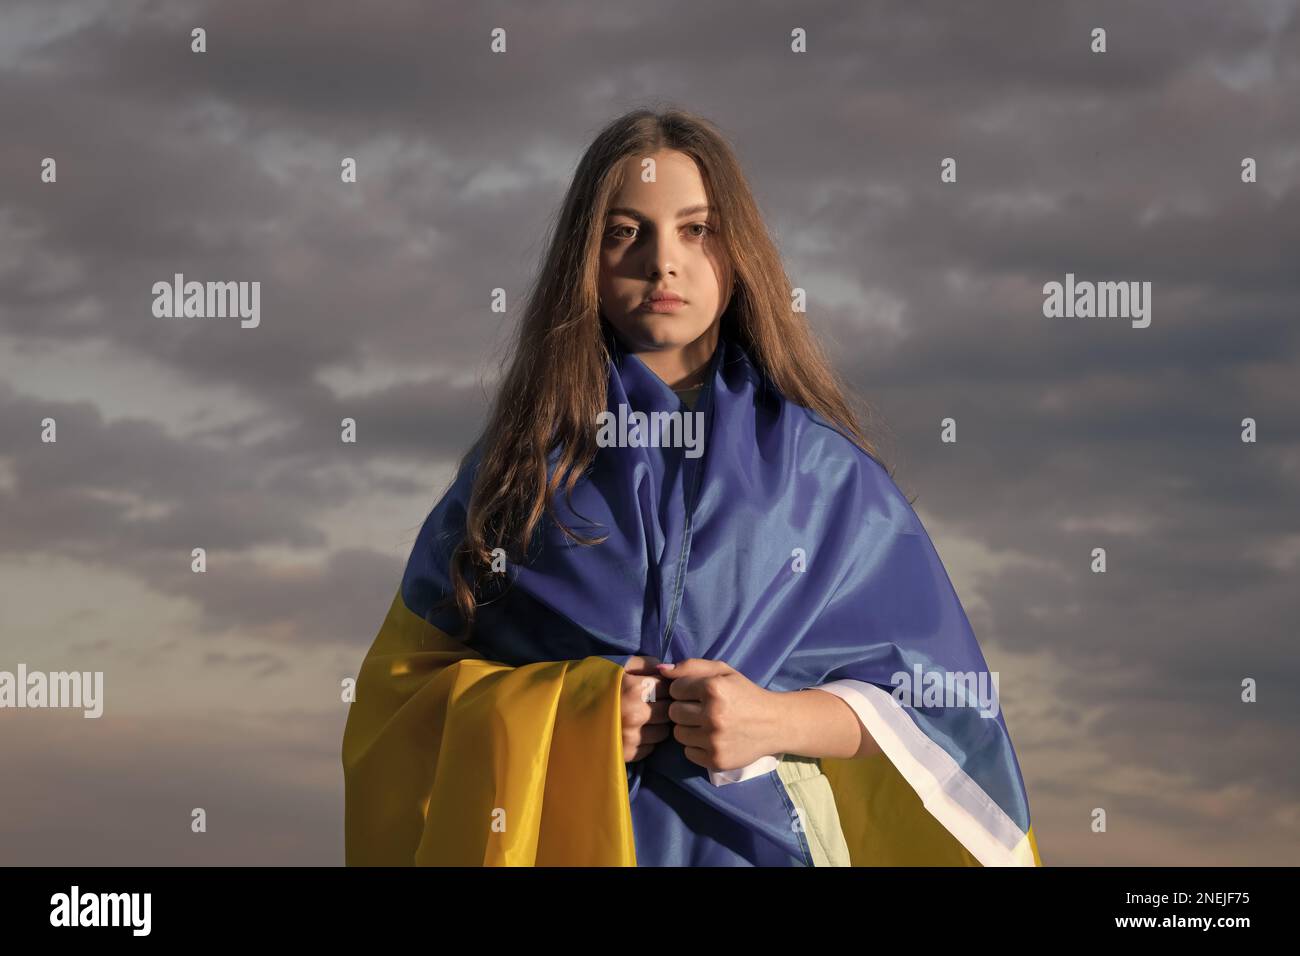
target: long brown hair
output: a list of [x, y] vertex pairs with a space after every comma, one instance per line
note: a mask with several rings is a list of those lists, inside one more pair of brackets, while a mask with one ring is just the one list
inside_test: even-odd
[[[605, 538], [584, 538], [558, 520], [552, 503], [562, 484], [566, 498], [596, 455], [595, 417], [605, 409], [610, 356], [597, 299], [599, 253], [608, 207], [621, 186], [624, 159], [670, 149], [690, 155], [698, 165], [711, 205], [719, 209], [719, 237], [733, 267], [733, 294], [722, 316], [720, 333], [739, 343], [762, 373], [789, 400], [815, 411], [877, 460], [881, 460], [845, 396], [848, 392], [811, 331], [805, 316], [791, 308], [791, 285], [737, 159], [721, 133], [711, 122], [685, 111], [638, 109], [619, 117], [601, 130], [581, 159], [550, 233], [546, 252], [507, 355], [508, 364], [485, 429], [460, 464], [464, 468], [479, 447], [482, 453], [467, 507], [465, 535], [453, 553], [450, 566], [451, 596], [467, 629], [472, 623], [478, 601], [471, 582], [491, 564], [491, 550], [501, 546], [510, 560], [520, 560], [545, 512], [569, 539], [586, 546]], [[558, 459], [548, 481], [548, 458], [558, 447]], [[867, 418], [872, 409], [854, 396]]]

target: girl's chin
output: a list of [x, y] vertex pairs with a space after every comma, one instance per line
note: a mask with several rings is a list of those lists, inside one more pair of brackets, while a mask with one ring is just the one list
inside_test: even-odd
[[694, 318], [680, 314], [651, 314], [637, 311], [620, 329], [626, 337], [647, 348], [665, 348], [689, 345], [699, 339], [708, 329], [708, 323], [702, 324]]

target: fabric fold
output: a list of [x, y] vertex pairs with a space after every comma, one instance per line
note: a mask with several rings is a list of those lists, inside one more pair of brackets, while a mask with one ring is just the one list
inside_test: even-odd
[[345, 777], [345, 848], [347, 865], [426, 866], [632, 866], [636, 862], [621, 741], [619, 698], [623, 670], [617, 662], [601, 656], [512, 667], [488, 660], [409, 611], [399, 590], [360, 671], [344, 734], [342, 754]]

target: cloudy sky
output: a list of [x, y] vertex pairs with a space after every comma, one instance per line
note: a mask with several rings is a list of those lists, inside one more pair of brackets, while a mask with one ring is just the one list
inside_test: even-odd
[[[104, 670], [105, 713], [0, 710], [0, 863], [338, 863], [342, 862], [341, 678], [354, 673], [387, 610], [417, 529], [482, 420], [512, 321], [488, 308], [495, 286], [519, 304], [578, 156], [605, 122], [633, 107], [675, 105], [710, 117], [732, 140], [816, 329], [890, 434], [885, 451], [940, 550], [1000, 684], [1047, 864], [1300, 864], [1300, 771], [1296, 759], [1300, 541], [1300, 14], [1294, 1], [1054, 4], [658, 2], [483, 3], [6, 2], [0, 18], [0, 565], [0, 670]], [[154, 317], [152, 286], [178, 273], [198, 280], [261, 281], [261, 325]], [[1152, 283], [1152, 320], [1044, 318], [1043, 286], [1066, 277]], [[357, 158], [359, 182], [339, 182], [342, 157]], [[358, 420], [357, 444], [339, 442], [341, 418]], [[191, 548], [207, 548], [208, 573], [191, 573]], [[208, 833], [190, 832], [191, 808], [207, 810]], [[207, 53], [189, 51], [193, 27], [207, 29]], [[939, 181], [944, 157], [957, 159], [957, 183]], [[488, 50], [495, 27], [507, 30], [507, 54]], [[939, 421], [952, 416], [959, 441], [942, 443]], [[792, 29], [807, 30], [807, 53], [790, 52]], [[1095, 547], [1107, 549], [1107, 573], [1089, 571]], [[1258, 680], [1258, 702], [1241, 702], [1243, 679]], [[57, 183], [40, 181], [45, 157], [57, 160]], [[57, 421], [57, 443], [40, 441], [44, 418]], [[1107, 832], [1091, 832], [1093, 808], [1106, 809]], [[1258, 182], [1242, 183], [1243, 158], [1256, 160]], [[1089, 51], [1096, 27], [1106, 29], [1106, 53]], [[1258, 441], [1240, 440], [1245, 417], [1257, 421]]]

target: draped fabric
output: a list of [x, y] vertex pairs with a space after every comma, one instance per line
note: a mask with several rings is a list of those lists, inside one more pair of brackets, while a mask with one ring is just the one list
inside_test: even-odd
[[[854, 865], [1040, 865], [1023, 780], [1001, 709], [972, 691], [991, 676], [954, 588], [920, 520], [880, 463], [817, 414], [782, 397], [736, 341], [723, 333], [693, 410], [606, 329], [611, 354], [606, 404], [620, 444], [602, 448], [567, 500], [556, 500], [561, 521], [585, 535], [609, 535], [594, 547], [574, 544], [546, 517], [523, 560], [507, 568], [468, 631], [454, 609], [439, 603], [449, 592], [449, 556], [460, 538], [479, 453], [477, 447], [421, 527], [390, 610], [361, 668], [343, 742], [348, 864], [805, 866], [814, 864], [799, 809], [769, 760], [746, 773], [718, 774], [690, 762], [671, 735], [641, 761], [623, 764], [619, 699], [622, 667], [631, 655], [718, 659], [775, 692], [815, 687], [843, 698], [883, 750], [865, 759], [822, 759]], [[901, 695], [900, 673], [950, 688], [946, 697]], [[661, 431], [693, 414], [702, 431]]]
[[346, 860], [349, 865], [635, 865], [635, 856], [619, 727], [618, 694], [621, 668], [599, 656], [574, 662], [542, 662], [514, 668], [488, 661], [409, 611], [399, 591], [357, 678], [358, 695], [350, 710], [344, 739]]

